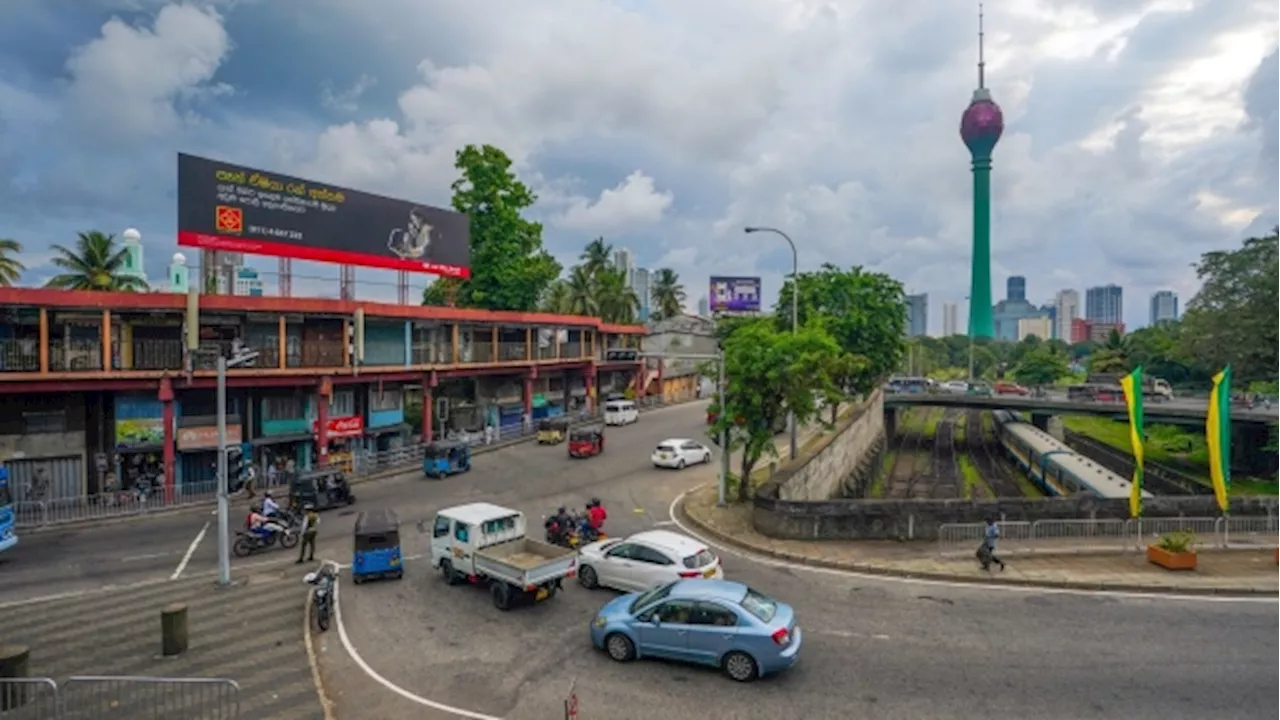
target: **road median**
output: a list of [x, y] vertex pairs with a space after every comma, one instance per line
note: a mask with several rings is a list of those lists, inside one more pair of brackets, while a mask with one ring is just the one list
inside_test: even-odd
[[1149, 564], [1141, 553], [1079, 554], [1047, 556], [1010, 556], [1006, 571], [983, 572], [975, 560], [939, 558], [933, 543], [878, 541], [802, 541], [773, 539], [756, 532], [751, 520], [751, 505], [735, 504], [717, 508], [715, 484], [707, 484], [684, 493], [673, 506], [675, 519], [723, 546], [788, 563], [848, 572], [933, 581], [1078, 590], [1191, 595], [1274, 597], [1280, 590], [1273, 550], [1255, 548], [1201, 553], [1199, 570], [1192, 573], [1171, 573]]

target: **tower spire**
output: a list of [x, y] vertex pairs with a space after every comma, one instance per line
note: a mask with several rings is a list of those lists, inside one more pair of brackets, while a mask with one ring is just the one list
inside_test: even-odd
[[978, 27], [978, 89], [985, 89], [985, 71], [984, 48], [984, 11], [983, 4], [979, 2]]

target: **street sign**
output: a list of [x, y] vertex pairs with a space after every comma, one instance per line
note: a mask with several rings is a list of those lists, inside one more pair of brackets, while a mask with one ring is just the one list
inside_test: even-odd
[[611, 348], [605, 350], [605, 362], [637, 362], [639, 358], [639, 351], [632, 348]]

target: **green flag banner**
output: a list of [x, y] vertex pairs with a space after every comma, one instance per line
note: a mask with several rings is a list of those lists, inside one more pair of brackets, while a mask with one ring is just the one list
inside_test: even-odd
[[1206, 441], [1208, 450], [1210, 474], [1217, 502], [1223, 513], [1228, 512], [1229, 505], [1231, 439], [1231, 409], [1230, 405], [1231, 389], [1231, 367], [1229, 365], [1213, 377], [1213, 386], [1210, 396], [1206, 421]]
[[1134, 459], [1134, 472], [1130, 495], [1130, 507], [1131, 517], [1138, 517], [1141, 513], [1141, 498], [1144, 470], [1144, 450], [1143, 446], [1144, 428], [1142, 385], [1142, 369], [1140, 365], [1120, 381], [1123, 390], [1129, 417], [1130, 437]]

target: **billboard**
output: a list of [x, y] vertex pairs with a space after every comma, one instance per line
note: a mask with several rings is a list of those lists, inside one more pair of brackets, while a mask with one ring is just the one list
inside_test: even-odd
[[761, 281], [759, 277], [735, 277], [713, 276], [710, 280], [709, 303], [711, 312], [759, 312], [761, 308]]
[[178, 244], [224, 252], [266, 255], [315, 261], [430, 273], [453, 278], [470, 278], [469, 218], [459, 213], [184, 154], [178, 154]]

